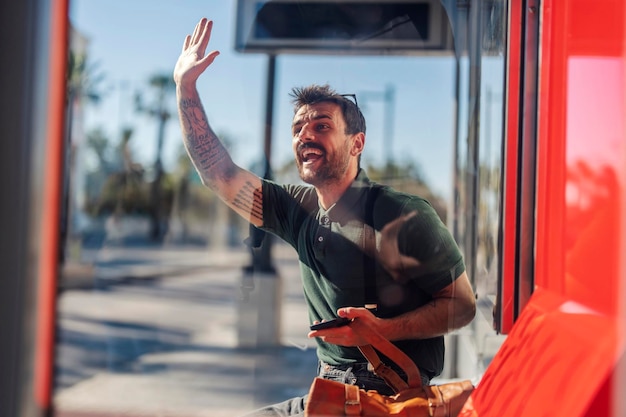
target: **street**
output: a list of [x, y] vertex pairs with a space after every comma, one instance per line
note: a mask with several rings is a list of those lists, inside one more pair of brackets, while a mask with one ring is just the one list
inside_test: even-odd
[[280, 342], [277, 346], [252, 348], [238, 346], [237, 333], [242, 268], [250, 261], [246, 248], [211, 250], [201, 247], [104, 247], [82, 255], [93, 262], [92, 277], [64, 277], [63, 289], [58, 300], [58, 339], [56, 373], [55, 415], [60, 417], [149, 416], [170, 417], [235, 416], [265, 405], [306, 393], [316, 372], [317, 361], [313, 341], [306, 338], [308, 320], [301, 289], [297, 260], [291, 248], [278, 244], [272, 248], [281, 283], [282, 301], [280, 312]]

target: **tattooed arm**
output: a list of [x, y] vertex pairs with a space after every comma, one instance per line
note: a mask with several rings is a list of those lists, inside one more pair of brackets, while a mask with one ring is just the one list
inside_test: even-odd
[[210, 38], [212, 22], [204, 18], [196, 25], [193, 35], [186, 37], [181, 54], [176, 64], [174, 73], [180, 122], [183, 136], [183, 142], [190, 157], [204, 184], [216, 192], [222, 200], [240, 215], [258, 227], [263, 223], [261, 179], [255, 175], [241, 168], [234, 163], [223, 145], [210, 127], [196, 87], [196, 80], [220, 53], [215, 51], [205, 54]]

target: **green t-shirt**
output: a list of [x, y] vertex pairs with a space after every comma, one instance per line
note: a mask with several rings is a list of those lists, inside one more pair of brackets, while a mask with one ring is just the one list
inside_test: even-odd
[[[299, 257], [304, 294], [308, 307], [310, 321], [335, 318], [338, 308], [350, 306], [361, 307], [365, 302], [365, 269], [374, 266], [378, 307], [375, 313], [378, 317], [390, 318], [415, 309], [429, 302], [433, 294], [447, 286], [465, 271], [462, 256], [453, 238], [430, 204], [422, 198], [399, 192], [389, 187], [373, 184], [362, 169], [355, 181], [335, 205], [327, 211], [320, 207], [314, 187], [299, 185], [279, 185], [270, 181], [263, 181], [264, 229], [277, 235], [295, 248]], [[400, 252], [418, 260], [421, 266], [401, 283], [396, 281], [377, 263], [368, 263], [362, 250], [365, 219], [371, 219], [373, 228], [379, 232], [388, 222], [413, 211], [418, 213], [403, 225], [398, 238]], [[442, 336], [428, 339], [413, 339], [393, 342], [417, 363], [421, 371], [431, 378], [440, 374], [443, 368], [444, 346]], [[329, 344], [318, 339], [317, 353], [320, 360], [333, 365], [365, 361], [357, 348]], [[376, 187], [375, 200], [368, 196]], [[372, 211], [365, 210], [368, 204], [373, 206]]]

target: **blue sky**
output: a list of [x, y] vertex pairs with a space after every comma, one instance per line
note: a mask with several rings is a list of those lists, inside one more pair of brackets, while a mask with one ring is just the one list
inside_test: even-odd
[[[186, 34], [191, 33], [198, 20], [205, 16], [215, 21], [210, 49], [219, 49], [221, 54], [200, 80], [198, 86], [210, 122], [215, 132], [227, 134], [234, 142], [233, 157], [241, 166], [248, 167], [262, 154], [267, 57], [262, 54], [242, 54], [234, 50], [236, 0], [73, 0], [71, 4], [70, 17], [74, 27], [90, 39], [89, 57], [106, 76], [102, 85], [108, 93], [100, 105], [87, 107], [85, 117], [85, 129], [101, 127], [112, 137], [117, 139], [123, 126], [134, 127], [133, 152], [136, 159], [148, 166], [155, 158], [157, 122], [134, 112], [132, 99], [136, 90], [149, 91], [147, 81], [153, 74], [171, 74]], [[418, 163], [429, 182], [440, 195], [449, 198], [451, 187], [453, 125], [453, 57], [360, 56], [280, 55], [277, 59], [277, 70], [272, 161], [276, 166], [292, 159], [290, 129], [292, 111], [288, 94], [292, 87], [316, 83], [329, 83], [341, 93], [356, 93], [367, 120], [368, 128], [364, 161], [380, 163], [383, 159], [386, 147], [392, 144], [392, 156], [401, 161], [410, 159]], [[363, 100], [368, 92], [382, 92], [389, 84], [395, 89], [393, 139], [387, 138], [384, 123], [385, 103], [380, 100]], [[176, 116], [168, 124], [165, 140], [164, 157], [166, 163], [173, 161], [182, 142]], [[175, 112], [173, 96], [171, 110]]]

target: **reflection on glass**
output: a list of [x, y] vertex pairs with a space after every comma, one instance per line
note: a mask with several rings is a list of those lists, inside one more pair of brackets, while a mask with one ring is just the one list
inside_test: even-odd
[[[234, 415], [306, 392], [316, 371], [315, 342], [307, 337], [308, 318], [301, 287], [297, 255], [290, 247], [278, 242], [265, 254], [242, 243], [251, 233], [249, 227], [202, 184], [182, 146], [170, 76], [184, 36], [203, 14], [216, 20], [212, 43], [221, 52], [213, 73], [198, 85], [213, 127], [239, 164], [262, 176], [264, 171], [263, 140], [267, 57], [262, 54], [242, 54], [233, 50], [234, 10], [230, 2], [187, 1], [182, 4], [147, 0], [95, 2], [72, 1], [71, 79], [68, 94], [69, 143], [62, 273], [59, 292], [58, 339], [55, 388], [56, 415], [105, 410], [120, 415], [143, 413], [170, 415]], [[474, 122], [465, 93], [455, 98], [455, 58], [449, 51], [441, 54], [278, 56], [272, 147], [272, 174], [279, 183], [300, 182], [293, 159], [290, 127], [293, 114], [288, 94], [292, 86], [330, 83], [342, 92], [355, 93], [368, 124], [367, 146], [362, 163], [371, 179], [426, 198], [446, 223], [459, 222], [462, 240], [466, 215], [452, 201], [455, 101], [464, 117], [457, 130], [461, 132]], [[476, 210], [477, 259], [468, 259], [475, 267], [473, 282], [480, 295], [491, 299], [497, 262], [494, 219], [499, 211], [499, 154], [501, 147], [503, 64], [501, 53], [503, 38], [500, 2], [493, 2], [488, 56], [484, 57], [481, 96], [481, 124], [480, 203]], [[469, 79], [467, 60], [461, 56], [461, 85]], [[241, 285], [254, 285], [249, 301], [243, 304]], [[268, 263], [251, 283], [247, 281], [262, 261]], [[466, 162], [468, 151], [460, 147], [458, 159]], [[463, 162], [460, 177], [469, 168]]]
[[483, 1], [475, 3], [480, 6], [458, 11], [467, 18], [467, 51], [459, 57], [458, 67], [459, 75], [459, 122], [457, 133], [454, 220], [454, 230], [464, 252], [477, 296], [479, 314], [474, 323], [470, 355], [459, 354], [461, 368], [465, 357], [475, 357], [477, 362], [468, 362], [466, 366], [478, 374], [482, 373], [499, 347], [503, 337], [496, 335], [493, 329], [493, 314], [498, 290], [500, 253], [498, 242], [500, 228], [502, 157], [503, 148], [505, 52], [506, 38], [506, 1]]

